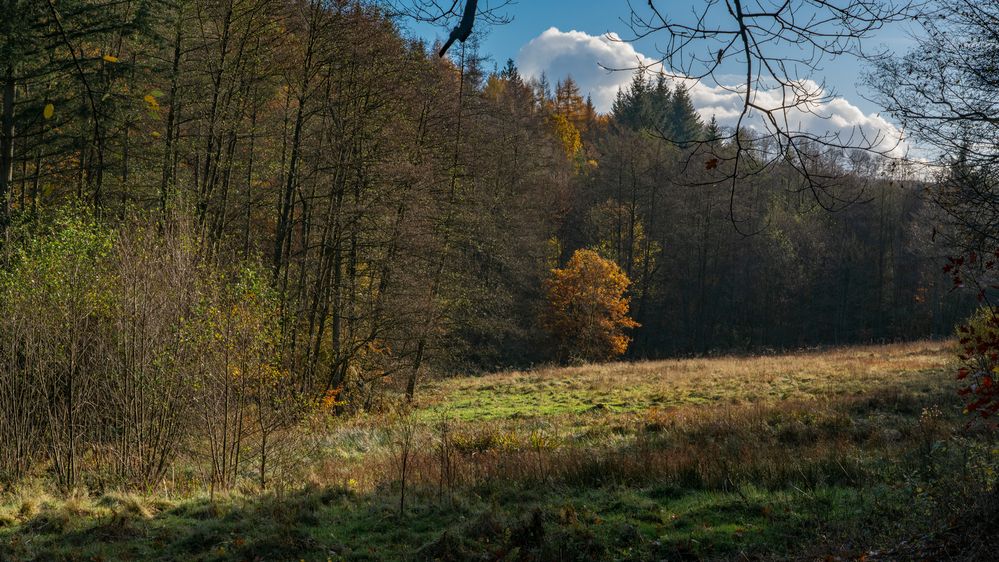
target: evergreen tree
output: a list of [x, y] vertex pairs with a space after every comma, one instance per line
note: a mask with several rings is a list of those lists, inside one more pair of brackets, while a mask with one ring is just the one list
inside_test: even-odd
[[669, 134], [672, 130], [673, 109], [672, 108], [672, 93], [664, 75], [660, 74], [657, 78], [656, 83], [650, 93], [650, 121], [647, 125], [653, 132], [664, 134]]
[[704, 139], [710, 143], [715, 144], [719, 142], [722, 136], [721, 128], [713, 114], [710, 120], [704, 131]]
[[679, 86], [673, 93], [671, 107], [671, 135], [670, 140], [684, 148], [701, 139], [703, 126], [701, 120], [694, 107], [686, 88]]
[[522, 86], [524, 84], [523, 79], [518, 70], [513, 59], [508, 59], [503, 69], [500, 73], [501, 78], [513, 84]]
[[651, 99], [653, 90], [643, 70], [636, 72], [627, 90], [619, 91], [612, 108], [612, 118], [622, 126], [636, 130], [644, 129], [648, 124], [651, 111]]
[[587, 121], [593, 123], [596, 119], [598, 114], [590, 95], [587, 95], [585, 105], [585, 112]]

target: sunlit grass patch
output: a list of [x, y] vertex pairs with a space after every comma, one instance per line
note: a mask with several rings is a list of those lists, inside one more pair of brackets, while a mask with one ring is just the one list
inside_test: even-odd
[[515, 417], [537, 417], [588, 412], [596, 408], [617, 412], [640, 412], [654, 407], [670, 408], [688, 405], [750, 402], [814, 398], [862, 393], [878, 388], [902, 386], [918, 391], [930, 391], [938, 386], [938, 371], [952, 361], [947, 353], [950, 344], [945, 342], [917, 342], [904, 344], [835, 349], [821, 352], [743, 357], [729, 357], [589, 365], [558, 369], [549, 368], [530, 372], [516, 372], [445, 380], [431, 384], [422, 400], [424, 417], [443, 412], [463, 420], [478, 420]]
[[[0, 559], [78, 559], [251, 560], [256, 558], [305, 560], [488, 559], [582, 560], [823, 556], [831, 552], [855, 557], [862, 547], [894, 544], [909, 537], [931, 533], [946, 505], [958, 505], [961, 491], [992, 484], [983, 470], [997, 465], [977, 434], [964, 435], [960, 405], [946, 370], [950, 360], [948, 343], [921, 342], [880, 347], [847, 348], [776, 356], [704, 358], [629, 364], [592, 365], [441, 380], [428, 385], [412, 413], [371, 413], [309, 428], [299, 449], [294, 479], [264, 493], [251, 487], [211, 498], [206, 492], [133, 494], [119, 492], [56, 494], [40, 483], [6, 493], [0, 501]], [[412, 432], [406, 504], [400, 505], [399, 438], [407, 426]], [[961, 479], [971, 469], [975, 479]]]

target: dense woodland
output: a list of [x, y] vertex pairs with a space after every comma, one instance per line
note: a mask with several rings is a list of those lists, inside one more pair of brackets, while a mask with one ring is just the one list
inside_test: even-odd
[[315, 404], [335, 413], [377, 407], [386, 386], [414, 397], [427, 377], [573, 359], [555, 351], [544, 321], [545, 280], [583, 248], [614, 262], [630, 281], [631, 359], [949, 335], [969, 308], [952, 291], [926, 219], [940, 212], [925, 195], [926, 178], [913, 178], [893, 163], [860, 152], [816, 153], [813, 161], [858, 202], [832, 212], [823, 208], [796, 167], [764, 164], [731, 180], [732, 133], [743, 146], [769, 147], [749, 131], [727, 132], [697, 114], [685, 90], [660, 75], [639, 72], [608, 115], [598, 113], [569, 76], [527, 80], [515, 66], [482, 59], [471, 41], [441, 59], [376, 2], [283, 0], [177, 0], [169, 3], [116, 0], [5, 0], [3, 11], [3, 150], [0, 168], [3, 315], [0, 327], [0, 478], [21, 477], [44, 457], [67, 489], [79, 481], [83, 456], [107, 480], [155, 483], [182, 450], [192, 427], [203, 433], [212, 486], [229, 487], [251, 455], [266, 483], [268, 436]]

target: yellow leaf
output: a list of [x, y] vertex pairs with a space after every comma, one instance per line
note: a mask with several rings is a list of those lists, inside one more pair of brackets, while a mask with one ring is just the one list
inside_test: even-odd
[[104, 61], [111, 63], [118, 63], [119, 59], [113, 55], [107, 54], [102, 57]]
[[143, 99], [148, 105], [151, 110], [158, 110], [160, 106], [158, 102], [152, 94], [148, 94], [143, 97]]
[[51, 103], [46, 104], [43, 110], [43, 117], [47, 120], [52, 118], [54, 114], [54, 105]]
[[162, 135], [158, 132], [154, 131], [150, 133], [151, 136], [155, 138], [158, 138]]

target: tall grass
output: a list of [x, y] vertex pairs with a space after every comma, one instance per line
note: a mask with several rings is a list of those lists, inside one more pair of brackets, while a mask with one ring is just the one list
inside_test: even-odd
[[[946, 368], [950, 360], [947, 342], [922, 342], [765, 357], [733, 357], [574, 367], [438, 381], [415, 411], [370, 413], [349, 418], [315, 417], [274, 434], [275, 441], [288, 443], [288, 460], [268, 493], [262, 494], [250, 472], [228, 495], [208, 501], [199, 485], [164, 487], [148, 496], [109, 492], [66, 497], [52, 494], [44, 483], [5, 493], [0, 503], [0, 537], [33, 537], [51, 553], [72, 550], [52, 530], [98, 534], [135, 548], [149, 547], [150, 533], [166, 533], [177, 556], [222, 543], [227, 550], [218, 559], [269, 553], [315, 553], [336, 536], [335, 552], [356, 554], [360, 544], [370, 552], [413, 552], [453, 558], [532, 552], [536, 559], [583, 559], [631, 552], [639, 558], [687, 550], [693, 557], [725, 557], [741, 552], [807, 556], [833, 552], [848, 544], [878, 546], [905, 544], [916, 550], [944, 544], [945, 536], [973, 513], [994, 513], [997, 453], [991, 432], [968, 429]], [[212, 531], [199, 531], [199, 521], [212, 521]]]

